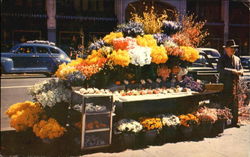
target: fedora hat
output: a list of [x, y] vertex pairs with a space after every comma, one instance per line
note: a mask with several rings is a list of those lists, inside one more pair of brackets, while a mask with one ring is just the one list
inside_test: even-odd
[[224, 48], [228, 47], [235, 48], [239, 47], [239, 45], [236, 45], [235, 41], [232, 39], [229, 40], [225, 43], [227, 44], [222, 47]]

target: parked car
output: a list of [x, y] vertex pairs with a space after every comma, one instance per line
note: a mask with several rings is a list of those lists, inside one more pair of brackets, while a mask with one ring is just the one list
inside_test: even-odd
[[247, 70], [250, 70], [250, 56], [242, 56], [240, 57], [243, 68]]
[[217, 82], [218, 80], [219, 74], [217, 70], [217, 64], [218, 60], [216, 61], [213, 56], [209, 55], [202, 50], [198, 49], [199, 50], [199, 54], [200, 56], [198, 60], [193, 63], [192, 64], [192, 65], [188, 67], [188, 71], [190, 75], [191, 75], [196, 79], [203, 80], [206, 82]]
[[10, 52], [1, 52], [1, 73], [40, 73], [51, 74], [55, 72], [60, 64], [65, 63], [67, 63], [71, 61], [70, 59], [65, 52], [60, 49], [61, 48], [56, 47], [54, 43], [46, 41], [39, 41], [35, 40], [37, 41], [29, 41], [25, 43], [18, 44], [11, 48]]
[[220, 58], [221, 55], [218, 50], [210, 48], [197, 48], [198, 50], [203, 52], [207, 55], [209, 60], [210, 60], [211, 63], [217, 63], [219, 58]]

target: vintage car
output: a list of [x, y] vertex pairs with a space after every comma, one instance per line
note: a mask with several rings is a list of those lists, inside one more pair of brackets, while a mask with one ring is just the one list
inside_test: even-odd
[[27, 41], [29, 42], [18, 44], [11, 48], [10, 52], [1, 52], [1, 73], [41, 73], [48, 74], [48, 75], [52, 74], [57, 70], [58, 66], [59, 65], [63, 63], [67, 63], [71, 61], [70, 59], [65, 52], [60, 49], [61, 48], [56, 47], [54, 43], [46, 41]]
[[250, 56], [240, 56], [241, 62], [244, 69], [250, 70]]

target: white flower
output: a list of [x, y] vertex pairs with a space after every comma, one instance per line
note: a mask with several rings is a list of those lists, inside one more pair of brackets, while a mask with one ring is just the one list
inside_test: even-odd
[[163, 116], [162, 121], [162, 122], [164, 126], [170, 126], [168, 127], [172, 126], [176, 126], [180, 124], [180, 121], [178, 117], [172, 114], [170, 114]]
[[124, 132], [138, 133], [139, 132], [143, 129], [143, 126], [138, 122], [134, 120], [130, 119], [123, 119], [119, 121], [115, 124], [116, 128], [115, 133]]
[[128, 51], [131, 59], [131, 64], [133, 64], [139, 66], [143, 66], [151, 63], [151, 59], [152, 59], [150, 55], [151, 53], [151, 48], [146, 47], [136, 46], [135, 48], [131, 49]]

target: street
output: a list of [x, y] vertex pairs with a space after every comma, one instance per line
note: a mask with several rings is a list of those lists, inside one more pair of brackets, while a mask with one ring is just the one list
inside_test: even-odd
[[1, 81], [1, 131], [9, 130], [13, 130], [14, 129], [9, 126], [9, 119], [5, 113], [5, 112], [8, 108], [10, 106], [15, 103], [20, 102], [22, 102], [28, 100], [32, 100], [31, 96], [29, 95], [28, 94], [28, 90], [27, 88], [32, 86], [33, 85], [37, 82], [49, 79], [41, 75], [35, 75], [27, 77], [26, 77], [19, 75], [8, 75], [6, 76], [2, 76]]

